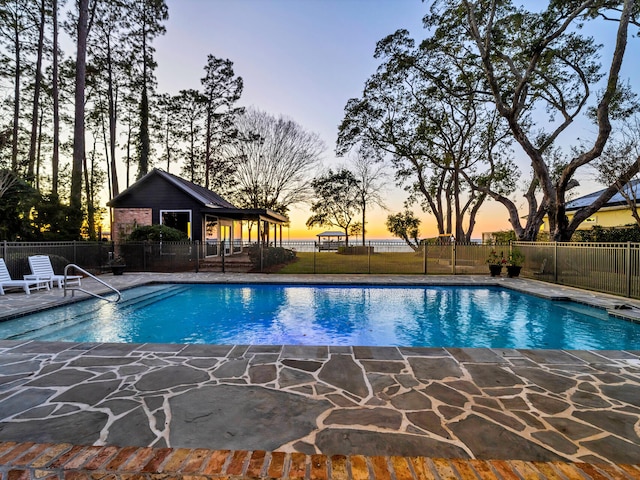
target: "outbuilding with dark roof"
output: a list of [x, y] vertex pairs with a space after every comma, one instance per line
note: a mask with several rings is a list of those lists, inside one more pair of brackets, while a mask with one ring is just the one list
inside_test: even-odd
[[[112, 238], [116, 241], [121, 241], [137, 226], [163, 224], [185, 232], [190, 239], [210, 243], [226, 242], [227, 254], [239, 252], [243, 242], [257, 242], [260, 238], [265, 244], [282, 240], [282, 226], [288, 222], [288, 218], [276, 212], [266, 209], [239, 209], [216, 193], [201, 186], [159, 169], [154, 169], [107, 203], [113, 210]], [[251, 238], [252, 232], [256, 238]]]

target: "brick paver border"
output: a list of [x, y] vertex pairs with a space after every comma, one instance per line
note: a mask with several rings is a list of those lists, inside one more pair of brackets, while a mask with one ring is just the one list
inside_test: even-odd
[[342, 456], [308, 455], [296, 453], [169, 448], [94, 446], [80, 446], [68, 444], [48, 444], [0, 442], [0, 480], [92, 480], [97, 479], [120, 480], [162, 480], [172, 478], [194, 480], [239, 478], [255, 479], [338, 480], [475, 480], [481, 479], [526, 480], [530, 479], [629, 480], [640, 479], [640, 465], [623, 465], [551, 462], [528, 462], [516, 460], [483, 460], [441, 459], [422, 457]]

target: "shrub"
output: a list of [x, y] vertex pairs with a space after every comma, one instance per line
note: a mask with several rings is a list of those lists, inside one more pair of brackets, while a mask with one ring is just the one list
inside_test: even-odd
[[572, 241], [583, 242], [640, 242], [640, 227], [636, 224], [619, 227], [609, 227], [595, 226], [589, 230], [579, 230], [574, 233]]
[[492, 232], [493, 242], [499, 244], [506, 244], [512, 241], [516, 241], [517, 239], [515, 232], [512, 230], [505, 230], [501, 231]]
[[182, 231], [163, 225], [149, 225], [145, 226], [141, 226], [137, 227], [131, 232], [127, 238], [127, 241], [142, 241], [146, 240], [157, 241], [179, 241], [188, 240], [187, 235]]
[[[262, 267], [267, 268], [275, 265], [288, 263], [292, 261], [296, 258], [296, 253], [294, 250], [286, 249], [282, 247], [262, 247]], [[253, 244], [249, 249], [248, 253], [254, 269], [260, 269], [260, 254], [261, 246], [257, 244]]]
[[524, 265], [525, 257], [519, 250], [515, 249], [513, 249], [511, 253], [509, 255], [507, 261], [507, 265], [514, 266], [522, 266]]

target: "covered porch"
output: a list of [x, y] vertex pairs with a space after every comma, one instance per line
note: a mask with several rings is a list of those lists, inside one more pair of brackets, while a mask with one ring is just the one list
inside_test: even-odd
[[207, 208], [202, 210], [203, 228], [203, 241], [206, 257], [235, 255], [243, 253], [247, 247], [253, 244], [259, 244], [263, 246], [282, 246], [283, 236], [283, 226], [290, 222], [287, 217], [268, 209], [240, 209], [218, 208]]

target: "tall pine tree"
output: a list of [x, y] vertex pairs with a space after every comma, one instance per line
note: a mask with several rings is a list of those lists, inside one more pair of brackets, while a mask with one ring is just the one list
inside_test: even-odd
[[138, 142], [138, 179], [143, 176], [149, 171], [150, 144], [149, 123], [149, 97], [154, 87], [155, 79], [153, 74], [156, 64], [153, 57], [155, 50], [152, 45], [153, 39], [158, 36], [164, 34], [166, 30], [163, 24], [168, 18], [168, 9], [164, 0], [132, 0], [131, 19], [133, 23], [132, 35], [135, 40], [134, 45], [139, 45], [136, 54], [137, 60], [141, 70], [140, 83], [139, 87], [141, 93], [139, 109], [139, 118], [140, 122]]

